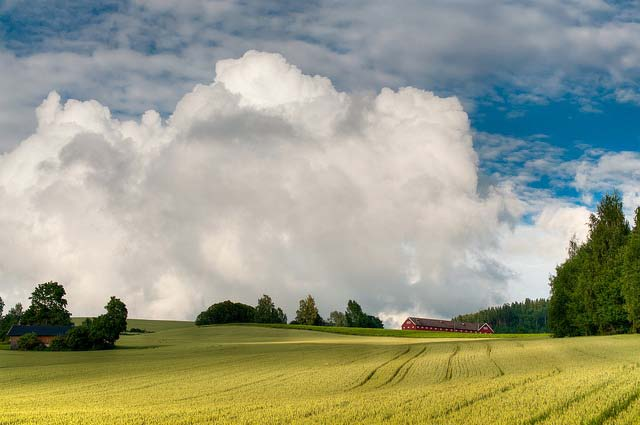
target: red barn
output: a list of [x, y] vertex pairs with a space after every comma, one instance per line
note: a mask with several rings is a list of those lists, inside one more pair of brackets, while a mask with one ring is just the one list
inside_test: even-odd
[[490, 325], [487, 323], [480, 323], [458, 322], [446, 320], [432, 319], [424, 318], [408, 317], [402, 325], [402, 330], [420, 330], [425, 331], [448, 332], [475, 333], [493, 334], [494, 332]]

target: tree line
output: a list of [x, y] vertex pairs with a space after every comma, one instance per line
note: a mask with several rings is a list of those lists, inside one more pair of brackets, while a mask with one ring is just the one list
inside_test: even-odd
[[[112, 296], [105, 307], [106, 313], [92, 319], [88, 318], [81, 325], [75, 326], [71, 320], [71, 315], [67, 308], [66, 292], [63, 286], [56, 282], [51, 281], [38, 285], [30, 296], [31, 303], [27, 310], [23, 312], [20, 302], [9, 311], [7, 315], [3, 317], [4, 303], [0, 297], [0, 338], [4, 339], [11, 326], [20, 325], [73, 326], [65, 335], [55, 337], [48, 348], [53, 351], [106, 349], [113, 348], [121, 333], [126, 330], [128, 312], [125, 304], [119, 299]], [[20, 337], [18, 344], [18, 349], [29, 350], [43, 350], [44, 346], [35, 333], [29, 333]]]
[[[287, 324], [287, 317], [281, 308], [276, 307], [270, 296], [265, 294], [259, 300], [255, 307], [243, 303], [233, 302], [229, 300], [213, 304], [197, 316], [195, 323], [199, 325], [234, 323], [264, 323]], [[319, 313], [315, 299], [309, 294], [306, 298], [300, 300], [295, 319], [289, 324], [352, 327], [383, 328], [383, 323], [379, 318], [365, 313], [357, 302], [349, 299], [345, 312], [335, 311], [330, 313], [328, 320], [323, 319]]]
[[622, 201], [618, 193], [614, 192], [603, 197], [597, 207], [597, 211], [590, 216], [588, 237], [584, 243], [580, 244], [573, 237], [569, 244], [568, 259], [556, 268], [555, 273], [550, 279], [551, 295], [549, 306], [549, 326], [554, 335], [559, 337], [568, 336], [614, 334], [640, 331], [640, 207], [635, 210], [634, 225], [632, 229], [624, 216]]
[[0, 299], [0, 341], [5, 341], [7, 338], [7, 334], [10, 328], [14, 325], [20, 324], [20, 321], [23, 315], [23, 307], [21, 303], [16, 303], [15, 306], [10, 309], [6, 315], [3, 315], [5, 306], [5, 304], [1, 297]]
[[537, 299], [531, 299], [527, 298], [524, 302], [517, 302], [507, 303], [501, 306], [486, 308], [475, 313], [459, 315], [453, 318], [454, 321], [463, 322], [472, 322], [489, 323], [496, 333], [544, 333], [549, 332], [548, 321], [548, 311], [549, 301], [543, 298]]

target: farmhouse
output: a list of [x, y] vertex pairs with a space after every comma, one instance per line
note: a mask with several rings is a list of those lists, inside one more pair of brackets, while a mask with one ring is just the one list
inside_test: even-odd
[[32, 326], [22, 325], [13, 325], [9, 330], [7, 334], [10, 338], [10, 343], [11, 349], [17, 349], [18, 343], [18, 339], [23, 335], [29, 333], [35, 333], [40, 341], [46, 346], [48, 347], [54, 337], [63, 335], [73, 327], [71, 326], [54, 326], [36, 325]]
[[427, 331], [450, 332], [473, 333], [486, 333], [484, 334], [495, 333], [488, 323], [480, 323], [458, 322], [446, 320], [432, 319], [424, 318], [408, 317], [402, 325], [402, 330], [420, 330]]

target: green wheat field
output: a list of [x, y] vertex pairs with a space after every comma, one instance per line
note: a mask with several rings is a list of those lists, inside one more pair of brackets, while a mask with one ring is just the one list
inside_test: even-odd
[[129, 320], [129, 326], [156, 331], [146, 334], [121, 336], [116, 350], [88, 352], [19, 352], [0, 349], [0, 424], [192, 424], [283, 423], [360, 424], [383, 423], [416, 424], [640, 424], [640, 337], [634, 335], [556, 339], [541, 336], [524, 338], [442, 338], [440, 334], [427, 338], [403, 338], [395, 336], [347, 335], [286, 327], [226, 326], [197, 327], [188, 322]]

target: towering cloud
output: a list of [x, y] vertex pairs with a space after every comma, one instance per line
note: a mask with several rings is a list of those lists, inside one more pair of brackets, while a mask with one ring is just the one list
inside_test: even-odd
[[477, 156], [474, 150], [467, 116], [456, 98], [442, 98], [416, 88], [384, 89], [376, 96], [359, 96], [338, 92], [327, 78], [305, 75], [279, 55], [250, 51], [239, 59], [218, 61], [212, 85], [199, 85], [181, 99], [166, 122], [155, 111], [147, 111], [139, 122], [115, 120], [106, 107], [94, 101], [62, 100], [52, 92], [37, 110], [38, 131], [0, 159], [0, 292], [5, 298], [24, 300], [35, 283], [53, 279], [66, 285], [73, 314], [95, 314], [110, 294], [124, 298], [133, 317], [190, 318], [208, 303], [229, 298], [252, 303], [265, 292], [292, 312], [299, 298], [311, 292], [324, 310], [343, 308], [347, 298], [356, 298], [370, 311], [380, 312], [387, 318], [407, 312], [447, 315], [502, 301], [510, 272], [489, 254], [497, 247], [496, 235], [504, 218], [519, 214], [520, 204], [504, 189], [492, 188], [481, 198], [477, 190]]

